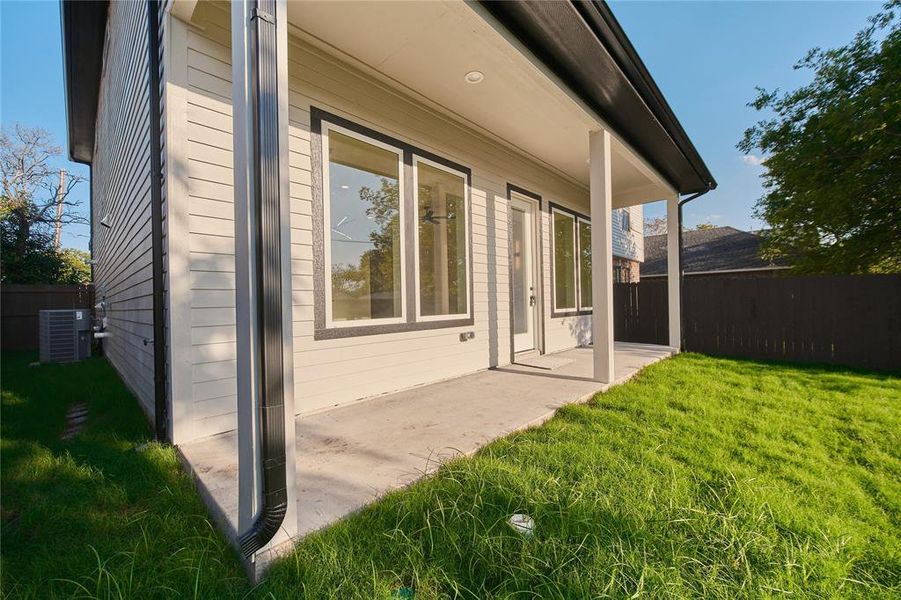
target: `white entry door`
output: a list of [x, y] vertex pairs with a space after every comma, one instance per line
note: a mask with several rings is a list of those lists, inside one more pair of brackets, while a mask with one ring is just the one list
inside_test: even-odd
[[511, 199], [511, 248], [513, 295], [512, 301], [513, 321], [513, 336], [514, 352], [525, 352], [536, 348], [538, 305], [539, 292], [537, 287], [536, 264], [536, 229], [535, 225], [537, 213], [535, 204], [531, 201], [514, 195]]

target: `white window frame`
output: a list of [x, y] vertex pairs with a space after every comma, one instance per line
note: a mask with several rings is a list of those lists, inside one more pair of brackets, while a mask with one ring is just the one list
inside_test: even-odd
[[[579, 227], [580, 222], [588, 225], [590, 229], [592, 228], [591, 221], [592, 220], [576, 215], [576, 239], [575, 241], [577, 249], [576, 254], [576, 277], [578, 281], [577, 306], [579, 311], [593, 311], [593, 306], [582, 306], [582, 289], [583, 283], [581, 275], [582, 271], [580, 262], [581, 260], [581, 233]], [[595, 258], [592, 255], [592, 260]], [[593, 230], [591, 234], [593, 237]]]
[[[555, 313], [577, 312], [579, 309], [579, 292], [578, 250], [578, 240], [575, 224], [578, 217], [574, 213], [551, 206], [550, 232], [551, 244], [551, 262], [553, 270], [553, 278], [551, 282], [554, 291], [553, 296], [553, 309]], [[574, 233], [575, 234], [573, 243], [574, 259], [573, 279], [572, 283], [575, 291], [575, 306], [571, 307], [562, 307], [558, 306], [559, 296], [556, 291], [556, 278], [557, 274], [556, 251], [556, 242], [555, 227], [556, 223], [555, 214], [558, 213], [572, 220]]]
[[[466, 173], [418, 155], [414, 152], [412, 158], [413, 184], [413, 200], [414, 222], [413, 232], [414, 242], [414, 289], [416, 318], [417, 322], [449, 321], [470, 318], [472, 309], [471, 301], [472, 295], [472, 233], [470, 229], [471, 216], [470, 186], [469, 179]], [[465, 264], [466, 286], [466, 305], [467, 309], [465, 313], [451, 313], [444, 315], [434, 315], [422, 316], [421, 311], [419, 233], [419, 203], [418, 166], [419, 162], [462, 178], [464, 186], [464, 198], [465, 216], [464, 214], [466, 260]]]
[[[322, 196], [325, 279], [325, 323], [327, 328], [344, 328], [406, 323], [406, 263], [405, 255], [406, 239], [405, 228], [406, 218], [404, 204], [404, 150], [327, 121], [323, 119], [321, 123], [322, 157]], [[400, 281], [401, 313], [399, 317], [379, 319], [366, 319], [339, 321], [333, 319], [332, 295], [331, 226], [330, 166], [329, 153], [329, 134], [333, 131], [392, 152], [398, 156], [398, 203], [400, 231]]]

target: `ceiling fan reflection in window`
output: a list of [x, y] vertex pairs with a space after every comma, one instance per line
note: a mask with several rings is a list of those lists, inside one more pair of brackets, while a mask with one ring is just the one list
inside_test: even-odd
[[434, 224], [438, 224], [442, 220], [452, 221], [456, 219], [456, 213], [451, 213], [447, 215], [439, 215], [434, 213], [433, 209], [429, 208], [425, 210], [422, 218], [423, 222], [426, 222]]
[[344, 225], [353, 221], [353, 219], [348, 216], [344, 216], [331, 228], [331, 232], [345, 238], [349, 241], [354, 241], [352, 237], [339, 229]]
[[[425, 211], [422, 217], [422, 221], [427, 223], [438, 224], [441, 220], [450, 221], [456, 220], [457, 216], [457, 208], [463, 199], [459, 196], [449, 193], [445, 195], [445, 201], [449, 209], [446, 215], [435, 214], [435, 211], [430, 207], [423, 206]], [[426, 199], [431, 195], [429, 187], [421, 186], [421, 192]]]

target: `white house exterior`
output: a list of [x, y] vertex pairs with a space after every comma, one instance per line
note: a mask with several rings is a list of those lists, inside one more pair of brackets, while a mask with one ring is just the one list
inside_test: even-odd
[[[293, 418], [385, 393], [508, 364], [520, 353], [549, 353], [594, 342], [595, 378], [612, 380], [612, 290], [614, 258], [642, 261], [642, 203], [666, 199], [674, 219], [680, 194], [701, 193], [716, 185], [605, 5], [593, 3], [475, 3], [263, 2], [250, 4], [172, 0], [152, 6], [159, 20], [159, 89], [151, 89], [147, 5], [135, 2], [63, 2], [71, 157], [92, 165], [92, 245], [96, 297], [105, 303], [104, 353], [152, 416], [163, 406], [166, 437], [176, 445], [238, 428], [246, 459], [253, 462], [261, 435], [254, 383], [269, 363], [261, 355], [269, 332], [256, 318], [264, 303], [281, 299], [280, 347], [289, 462], [293, 458]], [[257, 26], [275, 36], [271, 62], [275, 109], [266, 123], [279, 150], [259, 172], [253, 171], [260, 116], [254, 112], [259, 63]], [[269, 164], [275, 170], [275, 240], [281, 260], [273, 267], [254, 237], [262, 219], [252, 191]], [[152, 110], [149, 95], [159, 93], [161, 235], [153, 236]], [[162, 252], [159, 280], [164, 339], [154, 339], [154, 243]], [[262, 296], [259, 279], [266, 266], [281, 274], [278, 298]], [[678, 287], [674, 276], [671, 288], [671, 346], [680, 344]], [[591, 61], [566, 63], [567, 44], [589, 54]], [[154, 373], [154, 348], [165, 352], [165, 374]], [[676, 235], [670, 238], [670, 273], [678, 273]]]

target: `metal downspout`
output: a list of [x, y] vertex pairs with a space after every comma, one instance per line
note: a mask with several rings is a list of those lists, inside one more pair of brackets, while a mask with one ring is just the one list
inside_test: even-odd
[[259, 437], [262, 472], [261, 508], [255, 522], [239, 539], [242, 555], [247, 559], [273, 539], [284, 519], [288, 507], [285, 436], [284, 379], [281, 244], [278, 87], [277, 66], [276, 0], [257, 0], [252, 8], [250, 24], [251, 61], [250, 70], [252, 129], [252, 209], [256, 216], [254, 238], [256, 262], [257, 326], [260, 333], [260, 376], [256, 395], [259, 399]]
[[152, 244], [152, 289], [153, 339], [149, 342], [153, 344], [154, 372], [154, 402], [155, 436], [158, 441], [165, 441], [167, 437], [166, 351], [166, 344], [164, 324], [164, 296], [163, 271], [161, 137], [159, 7], [158, 0], [147, 0], [148, 34], [148, 52], [150, 120], [150, 176]]

